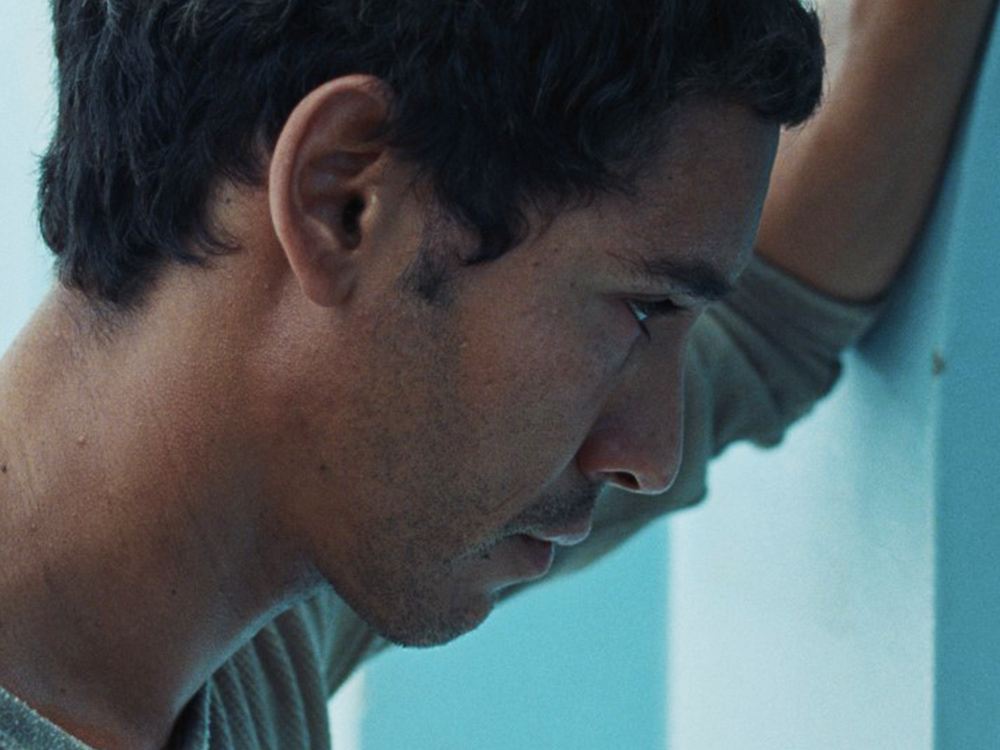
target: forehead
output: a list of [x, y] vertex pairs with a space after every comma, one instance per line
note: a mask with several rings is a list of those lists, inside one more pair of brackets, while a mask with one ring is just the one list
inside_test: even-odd
[[659, 126], [655, 145], [647, 154], [639, 155], [630, 191], [606, 195], [558, 218], [551, 227], [568, 233], [583, 246], [597, 245], [616, 262], [622, 272], [651, 285], [673, 278], [692, 282], [687, 286], [698, 286], [707, 300], [719, 295], [731, 284], [747, 262], [756, 234], [777, 145], [778, 126], [763, 121], [745, 107], [712, 100], [694, 99], [675, 106]]
[[703, 97], [692, 97], [673, 106], [655, 127], [657, 137], [650, 139], [649, 153], [638, 155], [636, 173], [637, 188], [654, 196], [658, 190], [669, 189], [669, 183], [685, 179], [696, 180], [707, 188], [753, 189], [758, 187], [762, 172], [766, 181], [775, 155], [779, 130], [778, 125], [765, 121], [744, 105]]

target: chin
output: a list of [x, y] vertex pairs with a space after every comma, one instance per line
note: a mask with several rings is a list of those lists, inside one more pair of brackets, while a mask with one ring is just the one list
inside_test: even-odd
[[431, 612], [419, 612], [411, 610], [404, 614], [396, 612], [397, 617], [388, 617], [380, 624], [367, 620], [377, 632], [388, 641], [400, 646], [410, 648], [430, 648], [444, 645], [475, 629], [487, 619], [496, 603], [496, 594], [484, 598], [479, 602], [468, 602], [463, 607]]

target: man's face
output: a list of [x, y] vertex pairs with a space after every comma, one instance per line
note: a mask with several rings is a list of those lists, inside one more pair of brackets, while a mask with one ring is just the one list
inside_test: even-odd
[[[310, 440], [295, 487], [298, 499], [288, 510], [314, 564], [353, 608], [387, 638], [408, 645], [438, 645], [474, 628], [488, 615], [501, 588], [546, 574], [556, 545], [578, 542], [586, 535], [598, 490], [609, 482], [644, 493], [665, 491], [674, 476], [681, 450], [682, 372], [686, 336], [711, 295], [737, 278], [750, 255], [776, 144], [777, 128], [760, 122], [741, 107], [692, 102], [674, 110], [663, 150], [650, 158], [634, 196], [604, 196], [537, 223], [526, 243], [495, 261], [462, 268], [453, 259], [472, 240], [431, 222], [418, 235], [385, 237], [384, 271], [357, 291], [354, 340], [330, 353], [327, 366], [337, 373], [338, 388], [299, 387], [298, 430]], [[414, 290], [436, 280], [441, 282], [431, 302]]]

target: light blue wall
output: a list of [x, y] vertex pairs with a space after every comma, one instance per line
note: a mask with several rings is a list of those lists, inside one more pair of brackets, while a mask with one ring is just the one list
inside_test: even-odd
[[33, 309], [48, 284], [50, 263], [38, 236], [34, 210], [36, 155], [45, 148], [50, 130], [50, 28], [45, 1], [34, 0], [24, 3], [8, 3], [0, 27], [0, 48], [2, 56], [0, 67], [0, 213], [0, 352], [4, 349]]
[[1000, 32], [983, 71], [980, 95], [973, 110], [966, 138], [947, 189], [948, 204], [931, 233], [948, 257], [944, 282], [942, 351], [946, 368], [940, 378], [935, 428], [937, 583], [936, 675], [935, 718], [938, 750], [964, 750], [968, 748], [1000, 748]]

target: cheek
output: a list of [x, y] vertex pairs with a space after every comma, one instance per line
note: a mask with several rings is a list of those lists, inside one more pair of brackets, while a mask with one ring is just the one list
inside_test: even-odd
[[492, 339], [461, 382], [479, 390], [467, 395], [483, 405], [507, 434], [516, 433], [519, 439], [536, 451], [539, 441], [561, 446], [582, 441], [607, 399], [629, 355], [638, 331], [635, 321], [624, 305], [599, 300], [588, 310], [577, 310], [575, 315], [539, 311], [525, 318], [525, 325], [511, 327]]
[[596, 298], [589, 305], [575, 308], [572, 312], [548, 319], [538, 327], [546, 332], [538, 337], [538, 347], [532, 352], [540, 370], [547, 371], [551, 387], [573, 395], [572, 402], [593, 408], [599, 407], [619, 377], [640, 334], [640, 329], [626, 305], [617, 300]]

